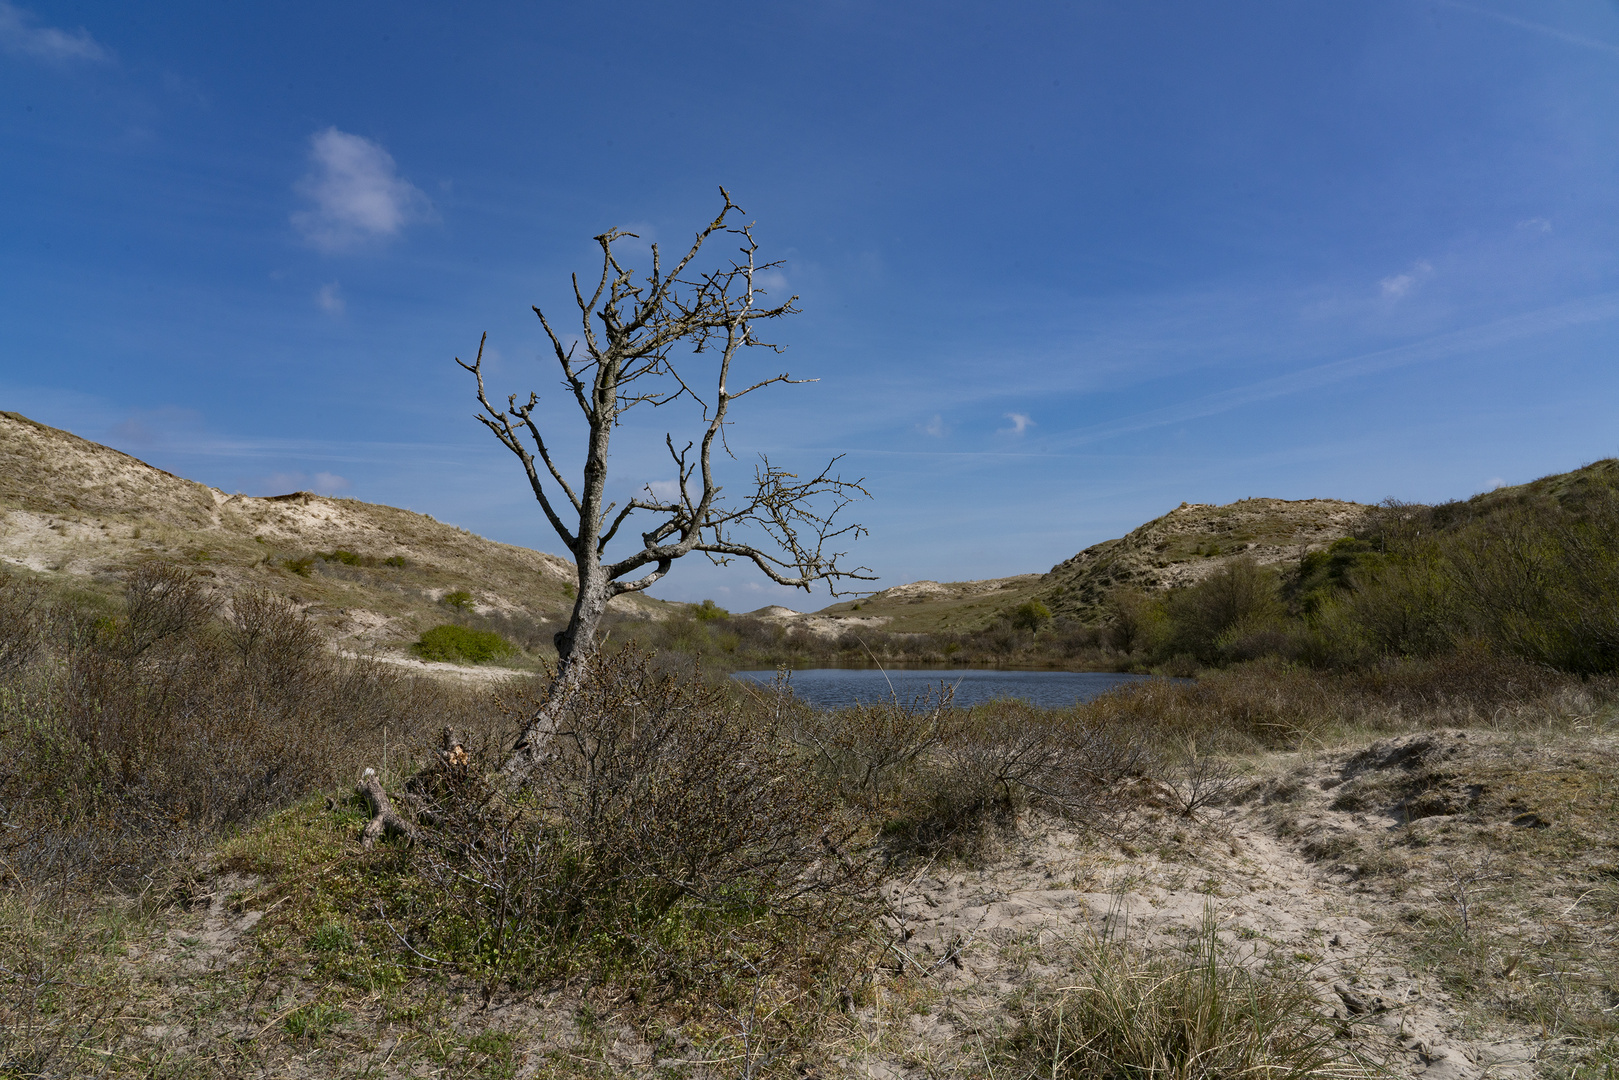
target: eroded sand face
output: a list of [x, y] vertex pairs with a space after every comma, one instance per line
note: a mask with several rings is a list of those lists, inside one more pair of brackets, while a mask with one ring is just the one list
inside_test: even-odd
[[[1168, 809], [1147, 814], [1107, 841], [1056, 821], [1027, 821], [999, 860], [977, 869], [923, 865], [887, 889], [895, 966], [936, 985], [943, 1006], [923, 1016], [888, 1013], [889, 1036], [872, 1040], [873, 1060], [846, 1062], [858, 1076], [927, 1075], [915, 1063], [954, 1061], [973, 1034], [995, 1029], [1008, 999], [1033, 982], [1062, 983], [1065, 947], [1092, 937], [1128, 940], [1152, 953], [1183, 952], [1211, 918], [1232, 956], [1253, 963], [1286, 962], [1306, 972], [1326, 1013], [1351, 1022], [1352, 1043], [1400, 1075], [1436, 1079], [1533, 1077], [1552, 1047], [1535, 1027], [1492, 1020], [1451, 995], [1412, 953], [1412, 924], [1455, 918], [1471, 887], [1479, 910], [1487, 897], [1498, 926], [1527, 944], [1556, 935], [1587, 935], [1586, 964], [1611, 962], [1613, 932], [1600, 911], [1587, 908], [1593, 865], [1537, 864], [1529, 854], [1510, 871], [1494, 853], [1504, 838], [1546, 828], [1577, 804], [1550, 792], [1559, 770], [1598, 779], [1619, 760], [1619, 746], [1611, 736], [1560, 741], [1486, 732], [1453, 730], [1413, 734], [1329, 754], [1279, 755], [1228, 804], [1185, 819]], [[1504, 995], [1538, 977], [1508, 943], [1491, 962]], [[867, 1007], [860, 1020], [872, 1032], [885, 1021], [880, 1008]], [[1590, 858], [1600, 860], [1608, 845], [1594, 841]], [[1523, 791], [1512, 786], [1513, 775], [1526, 777]]]

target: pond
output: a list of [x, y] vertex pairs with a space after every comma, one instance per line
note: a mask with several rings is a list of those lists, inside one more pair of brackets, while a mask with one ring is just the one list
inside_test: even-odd
[[[1042, 708], [1065, 708], [1079, 701], [1088, 701], [1117, 686], [1139, 681], [1151, 676], [1113, 673], [971, 669], [961, 670], [920, 669], [900, 670], [818, 668], [792, 670], [790, 683], [795, 694], [816, 708], [833, 709], [863, 703], [897, 700], [908, 705], [929, 694], [937, 695], [942, 685], [955, 687], [954, 705], [966, 707], [1001, 698], [1020, 698]], [[733, 673], [734, 678], [767, 684], [775, 680], [776, 671], [745, 671]]]

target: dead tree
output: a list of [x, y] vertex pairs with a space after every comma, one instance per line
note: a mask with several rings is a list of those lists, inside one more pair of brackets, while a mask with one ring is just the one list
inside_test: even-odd
[[[476, 417], [520, 460], [536, 500], [577, 567], [577, 592], [569, 623], [555, 638], [560, 668], [545, 702], [527, 724], [503, 769], [508, 781], [519, 782], [545, 750], [557, 710], [597, 649], [600, 628], [609, 600], [647, 588], [665, 576], [676, 560], [699, 551], [718, 564], [746, 559], [777, 583], [807, 590], [818, 583], [871, 579], [868, 568], [840, 565], [847, 552], [834, 549], [866, 532], [862, 525], [838, 523], [839, 514], [856, 498], [867, 495], [862, 480], [847, 481], [835, 473], [838, 457], [807, 479], [760, 457], [746, 496], [728, 500], [714, 474], [715, 448], [732, 457], [724, 435], [733, 402], [772, 384], [810, 382], [781, 372], [733, 389], [733, 367], [749, 350], [782, 351], [756, 336], [757, 325], [795, 313], [797, 296], [771, 307], [758, 277], [781, 263], [759, 263], [751, 224], [731, 224], [743, 214], [722, 187], [723, 207], [671, 269], [663, 267], [657, 244], [651, 245], [651, 272], [643, 278], [622, 263], [614, 245], [637, 236], [614, 229], [595, 238], [603, 253], [600, 277], [588, 296], [572, 277], [581, 336], [568, 344], [538, 306], [534, 307], [570, 395], [588, 426], [581, 476], [572, 482], [564, 472], [537, 409], [538, 394], [497, 409], [486, 395], [482, 366], [485, 334], [473, 363], [456, 362], [475, 376], [481, 413]], [[647, 489], [621, 507], [606, 500], [609, 440], [630, 409], [670, 405], [684, 398], [701, 408], [701, 420], [689, 441], [667, 432], [664, 439], [678, 482], [667, 498]], [[738, 241], [739, 255], [713, 271], [693, 267], [706, 242], [718, 234]], [[606, 549], [636, 514], [640, 543], [609, 559]]]

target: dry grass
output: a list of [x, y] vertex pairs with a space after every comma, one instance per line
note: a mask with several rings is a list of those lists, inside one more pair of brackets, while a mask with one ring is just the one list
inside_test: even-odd
[[1149, 1076], [1169, 1080], [1223, 1080], [1257, 1075], [1285, 1079], [1371, 1077], [1382, 1072], [1368, 1055], [1347, 1045], [1347, 1038], [1300, 969], [1278, 961], [1263, 962], [1220, 943], [1212, 911], [1206, 911], [1202, 931], [1181, 955], [1148, 955], [1129, 943], [1091, 935], [1068, 944], [1063, 985], [1034, 989], [1017, 1011], [1013, 1031], [1002, 1046], [1000, 1066], [1007, 1074], [1065, 1080], [1132, 1080]]

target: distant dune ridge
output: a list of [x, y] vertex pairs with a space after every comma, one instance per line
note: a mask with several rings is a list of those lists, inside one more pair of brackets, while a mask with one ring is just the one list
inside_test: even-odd
[[887, 589], [865, 600], [834, 605], [820, 615], [864, 616], [898, 632], [940, 629], [965, 632], [980, 628], [1002, 613], [1034, 598], [1056, 615], [1088, 621], [1102, 616], [1101, 605], [1111, 589], [1122, 587], [1155, 590], [1196, 583], [1233, 558], [1248, 557], [1263, 565], [1285, 565], [1350, 533], [1374, 509], [1368, 505], [1329, 499], [1290, 500], [1251, 498], [1224, 506], [1186, 503], [1121, 537], [1092, 545], [1044, 573], [959, 583], [915, 582]]
[[[261, 498], [227, 493], [159, 470], [133, 457], [11, 412], [0, 412], [0, 560], [95, 593], [115, 594], [123, 571], [142, 559], [157, 557], [184, 562], [223, 586], [258, 585], [294, 597], [339, 637], [357, 646], [389, 648], [408, 641], [443, 616], [439, 600], [459, 590], [471, 593], [470, 613], [558, 626], [571, 607], [572, 565], [560, 557], [488, 540], [409, 510], [300, 492]], [[1351, 532], [1372, 507], [1329, 499], [1289, 500], [1254, 498], [1223, 506], [1185, 504], [1119, 538], [1093, 545], [1043, 573], [955, 583], [911, 582], [806, 614], [775, 605], [751, 614], [828, 634], [866, 627], [908, 632], [975, 630], [1029, 599], [1038, 599], [1061, 617], [1096, 619], [1108, 590], [1121, 586], [1156, 590], [1195, 582], [1229, 559], [1246, 556], [1266, 565], [1284, 564]], [[678, 606], [634, 594], [615, 600], [614, 609], [634, 617], [659, 618]]]
[[[571, 607], [572, 564], [557, 556], [491, 541], [425, 515], [398, 508], [301, 492], [262, 498], [229, 493], [172, 475], [128, 455], [10, 412], [0, 412], [0, 564], [25, 568], [83, 593], [116, 594], [124, 570], [147, 558], [181, 562], [224, 587], [259, 586], [293, 597], [335, 634], [355, 647], [384, 647], [412, 640], [422, 629], [446, 620], [439, 599], [458, 590], [471, 593], [468, 612], [557, 625]], [[614, 602], [617, 610], [654, 617], [669, 605], [637, 595]]]

